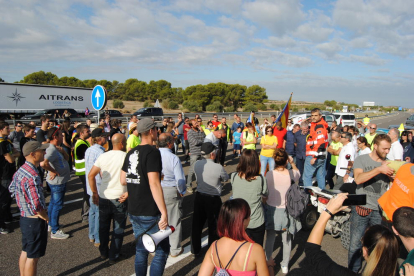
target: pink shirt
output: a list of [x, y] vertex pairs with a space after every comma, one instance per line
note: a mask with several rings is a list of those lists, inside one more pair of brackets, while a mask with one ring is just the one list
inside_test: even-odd
[[[268, 205], [278, 208], [285, 208], [286, 206], [285, 202], [286, 194], [291, 184], [291, 182], [289, 174], [283, 174], [277, 170], [273, 170], [271, 174], [269, 171], [266, 175], [266, 177], [269, 193], [267, 201]], [[297, 170], [292, 170], [293, 172], [294, 181], [297, 182], [300, 176], [300, 172]]]

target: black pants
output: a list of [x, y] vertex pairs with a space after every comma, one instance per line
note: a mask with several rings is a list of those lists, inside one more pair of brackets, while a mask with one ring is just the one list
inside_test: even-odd
[[201, 249], [201, 237], [204, 225], [207, 219], [208, 227], [208, 245], [210, 246], [214, 241], [219, 239], [217, 232], [217, 222], [220, 210], [222, 203], [220, 196], [213, 196], [202, 194], [196, 191], [194, 202], [194, 208], [192, 224], [191, 243], [191, 253], [196, 254], [200, 253]]
[[328, 183], [330, 187], [330, 189], [333, 189], [334, 185], [333, 177], [335, 176], [335, 172], [336, 166], [335, 166], [330, 163], [328, 164], [327, 165], [327, 171], [325, 179]]
[[83, 202], [82, 209], [81, 213], [82, 221], [88, 222], [89, 211], [90, 205], [90, 199], [89, 201], [90, 196], [87, 194], [86, 183], [86, 176], [84, 175], [80, 175], [79, 177], [82, 183], [83, 191], [84, 191], [83, 196]]
[[0, 180], [1, 181], [0, 186], [0, 228], [4, 228], [6, 227], [5, 222], [10, 222], [12, 219], [11, 210], [10, 208], [12, 201], [11, 195], [8, 189], [9, 186], [12, 180]]
[[304, 159], [298, 158], [296, 158], [296, 165], [300, 173], [299, 185], [302, 186], [303, 186], [303, 177], [302, 179], [304, 171], [305, 157]]
[[251, 239], [256, 243], [261, 245], [263, 247], [265, 231], [265, 223], [262, 224], [262, 225], [256, 228], [248, 228], [247, 227], [246, 232]]
[[227, 140], [220, 143], [221, 152], [220, 155], [220, 163], [223, 167], [225, 161], [227, 150], [228, 145]]

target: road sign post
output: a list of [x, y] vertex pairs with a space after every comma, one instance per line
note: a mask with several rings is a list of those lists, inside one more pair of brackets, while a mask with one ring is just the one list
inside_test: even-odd
[[107, 93], [106, 88], [100, 85], [96, 85], [93, 90], [91, 94], [91, 102], [92, 106], [97, 112], [97, 124], [99, 124], [100, 118], [100, 109], [101, 111], [104, 107], [105, 108], [107, 101]]

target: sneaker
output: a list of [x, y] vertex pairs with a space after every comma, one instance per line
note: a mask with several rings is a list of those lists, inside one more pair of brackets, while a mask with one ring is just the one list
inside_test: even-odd
[[65, 234], [62, 230], [58, 230], [58, 231], [55, 232], [57, 233], [51, 233], [51, 238], [54, 239], [65, 239], [69, 238], [69, 234]]
[[4, 227], [5, 228], [0, 228], [0, 234], [9, 234], [10, 233], [9, 229]]
[[98, 248], [99, 248], [100, 244], [101, 243], [94, 243], [94, 246]]
[[188, 187], [186, 191], [188, 192], [186, 193], [193, 194], [193, 188], [189, 187], [189, 189]]
[[48, 227], [48, 232], [51, 232], [52, 228], [49, 224]]
[[178, 253], [174, 255], [170, 254], [171, 257], [173, 258], [177, 257], [183, 253], [183, 249], [182, 247], [179, 253], [178, 251]]
[[94, 243], [95, 240], [94, 239], [90, 239], [88, 240], [92, 243]]
[[287, 274], [288, 272], [288, 267], [286, 266], [281, 265], [281, 269], [283, 274]]

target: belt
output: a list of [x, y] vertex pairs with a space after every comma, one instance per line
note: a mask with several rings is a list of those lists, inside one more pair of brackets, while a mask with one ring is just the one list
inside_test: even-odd
[[218, 195], [212, 195], [199, 192], [195, 192], [203, 196], [212, 197], [221, 197]]

